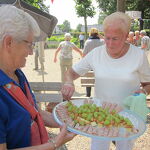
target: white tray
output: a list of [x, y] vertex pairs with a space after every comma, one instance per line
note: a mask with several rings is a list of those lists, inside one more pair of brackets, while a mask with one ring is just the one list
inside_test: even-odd
[[[112, 140], [116, 141], [123, 140], [128, 140], [135, 139], [142, 135], [145, 131], [146, 129], [146, 125], [143, 119], [133, 112], [128, 110], [125, 110], [119, 113], [119, 114], [127, 118], [131, 121], [135, 128], [139, 130], [138, 133], [131, 135], [127, 137], [113, 137], [99, 136], [82, 132], [76, 129], [69, 126], [67, 127], [68, 131], [78, 134], [88, 137], [97, 139], [102, 140], [108, 140], [112, 141]], [[58, 117], [56, 111], [57, 107], [60, 105], [64, 105], [68, 102], [62, 102], [55, 106], [55, 108], [53, 110], [53, 114], [54, 118], [59, 125], [62, 125], [62, 123]], [[83, 99], [79, 100], [80, 99], [76, 100], [72, 100], [72, 103], [78, 106], [83, 105], [84, 100]], [[99, 105], [101, 104], [96, 104]]]

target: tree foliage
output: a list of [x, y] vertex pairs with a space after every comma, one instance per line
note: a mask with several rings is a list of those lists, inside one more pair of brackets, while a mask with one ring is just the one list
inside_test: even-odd
[[137, 11], [141, 11], [142, 13], [142, 18], [145, 19], [149, 19], [150, 17], [150, 1], [148, 0], [133, 0], [135, 1], [131, 0], [126, 0], [126, 9], [132, 11], [132, 10]]
[[[148, 19], [150, 15], [150, 1], [148, 0], [126, 0], [126, 5], [125, 7], [127, 11], [141, 11], [142, 13], [142, 18], [144, 19]], [[98, 4], [98, 7], [104, 12], [108, 15], [116, 11], [117, 10], [116, 6], [117, 8], [117, 0], [110, 0], [112, 1], [108, 0], [96, 0]]]
[[71, 30], [70, 22], [67, 20], [66, 20], [62, 23], [64, 24], [58, 25], [57, 25], [60, 31], [64, 33], [66, 32], [70, 32]]
[[78, 24], [76, 30], [79, 32], [81, 32], [82, 24]]
[[107, 15], [108, 15], [116, 11], [117, 9], [117, 0], [110, 0], [112, 1], [108, 0], [103, 1], [105, 0], [96, 0], [97, 4], [98, 2], [98, 7]]
[[31, 4], [31, 5], [40, 9], [43, 11], [48, 13], [49, 11], [48, 12], [48, 8], [43, 2], [43, 0], [23, 0], [29, 4]]
[[80, 17], [84, 17], [85, 29], [85, 33], [87, 39], [87, 17], [91, 17], [92, 18], [95, 14], [95, 9], [92, 5], [92, 0], [74, 0], [76, 4], [75, 9], [76, 7], [76, 12], [79, 18]]

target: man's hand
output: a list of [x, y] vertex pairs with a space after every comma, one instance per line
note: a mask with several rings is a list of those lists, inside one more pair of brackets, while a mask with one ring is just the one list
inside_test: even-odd
[[72, 83], [65, 83], [62, 88], [61, 90], [62, 96], [63, 94], [63, 99], [66, 100], [70, 100], [75, 90], [74, 84]]

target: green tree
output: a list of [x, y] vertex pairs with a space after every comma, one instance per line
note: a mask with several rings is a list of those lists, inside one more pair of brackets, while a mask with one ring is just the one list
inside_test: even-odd
[[87, 33], [87, 17], [93, 17], [95, 14], [95, 9], [92, 5], [92, 0], [74, 0], [76, 4], [75, 9], [76, 7], [76, 12], [78, 16], [79, 17], [83, 17], [84, 19], [85, 26], [85, 30], [86, 40], [88, 36]]
[[81, 32], [82, 24], [78, 24], [76, 30], [79, 32]]
[[49, 6], [48, 8], [43, 2], [45, 0], [23, 0], [29, 4], [31, 4], [31, 5], [40, 9], [43, 11], [48, 13], [49, 11], [48, 10]]
[[[150, 13], [150, 1], [148, 0], [127, 0], [124, 2], [125, 6], [125, 10], [130, 11], [141, 11], [141, 18], [144, 19], [149, 19]], [[125, 0], [104, 0], [106, 1], [102, 0], [96, 0], [98, 4], [98, 7], [104, 12], [108, 15], [116, 11], [117, 11], [117, 4], [118, 4], [124, 1]], [[140, 26], [141, 24], [141, 30], [143, 27], [142, 28], [143, 24], [143, 23], [141, 20]]]
[[117, 11], [124, 12], [125, 12], [125, 4], [126, 0], [117, 0]]
[[132, 11], [132, 10], [137, 11], [141, 11], [141, 18], [142, 18], [140, 21], [140, 30], [143, 29], [143, 23], [144, 23], [142, 19], [148, 19], [150, 18], [150, 1], [148, 0], [143, 0], [145, 1], [141, 0], [137, 0], [131, 1], [133, 0], [128, 0], [126, 1], [127, 9], [127, 10]]
[[98, 24], [103, 24], [103, 22], [106, 16], [107, 16], [106, 13], [102, 12], [100, 12], [98, 20]]
[[65, 32], [70, 32], [71, 28], [70, 23], [68, 20], [65, 20], [62, 25], [62, 31]]
[[96, 0], [96, 1], [98, 4], [99, 9], [100, 9], [107, 15], [108, 15], [116, 11], [117, 9], [117, 0], [110, 0], [112, 1], [108, 0], [103, 1], [105, 0]]

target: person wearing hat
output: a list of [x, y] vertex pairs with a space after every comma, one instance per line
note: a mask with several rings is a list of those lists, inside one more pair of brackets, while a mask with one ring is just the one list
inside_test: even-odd
[[80, 49], [83, 49], [84, 47], [84, 38], [85, 38], [83, 33], [82, 32], [79, 36], [80, 45]]
[[[104, 40], [102, 39], [100, 39], [99, 34], [99, 32], [97, 28], [91, 28], [89, 33], [89, 37], [85, 42], [84, 48], [83, 51], [83, 56], [87, 55], [89, 52], [95, 48], [104, 44]], [[91, 87], [86, 87], [86, 96], [89, 97], [91, 96]]]
[[59, 45], [55, 53], [54, 60], [55, 64], [57, 61], [57, 56], [60, 51], [60, 60], [61, 76], [61, 80], [63, 84], [64, 82], [64, 74], [68, 69], [72, 67], [72, 61], [73, 57], [72, 54], [72, 50], [74, 50], [80, 54], [82, 58], [82, 53], [81, 51], [74, 43], [70, 42], [71, 38], [71, 34], [70, 33], [66, 33], [64, 37], [65, 37], [65, 41], [62, 41]]

